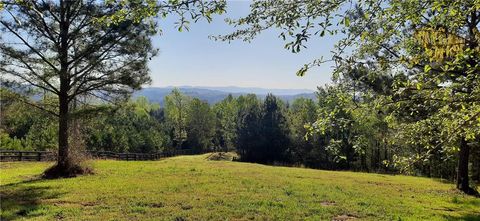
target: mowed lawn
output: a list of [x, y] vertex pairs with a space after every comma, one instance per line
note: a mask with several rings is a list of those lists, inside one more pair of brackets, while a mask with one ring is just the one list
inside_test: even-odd
[[426, 178], [347, 172], [339, 172], [297, 168], [278, 167], [236, 162], [206, 160], [207, 154], [196, 156], [180, 156], [157, 161], [123, 161], [101, 160], [91, 162], [96, 174], [74, 178], [51, 180], [38, 179], [38, 175], [52, 163], [26, 162], [0, 163], [1, 173], [1, 204], [2, 220], [22, 219], [45, 220], [238, 220], [342, 220], [350, 219], [359, 220], [480, 220], [480, 199], [461, 194], [455, 190], [453, 184]]

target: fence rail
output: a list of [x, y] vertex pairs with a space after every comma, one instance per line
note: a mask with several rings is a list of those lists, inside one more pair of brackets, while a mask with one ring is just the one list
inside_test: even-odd
[[[87, 151], [88, 155], [94, 158], [99, 159], [111, 159], [131, 161], [157, 160], [162, 158], [180, 155], [187, 155], [200, 154], [204, 152], [202, 152], [191, 149], [186, 149], [182, 150], [178, 150], [154, 153], [119, 153], [107, 151]], [[0, 150], [0, 161], [52, 161], [56, 159], [56, 153], [48, 151], [26, 151], [4, 150]]]
[[0, 151], [0, 161], [45, 161], [54, 160], [56, 155], [52, 152], [44, 151], [19, 151], [4, 150]]

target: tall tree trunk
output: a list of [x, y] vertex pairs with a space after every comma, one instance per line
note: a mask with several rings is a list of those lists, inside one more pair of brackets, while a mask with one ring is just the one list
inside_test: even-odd
[[[375, 158], [375, 147], [372, 147], [371, 150], [370, 162], [370, 166], [374, 172], [375, 171], [377, 170]], [[378, 144], [374, 145], [377, 146], [377, 145]]]
[[59, 120], [58, 143], [58, 154], [57, 163], [59, 168], [67, 169], [68, 166], [70, 162], [69, 161], [69, 141], [68, 143], [69, 137], [68, 128], [69, 118], [68, 114], [69, 110], [68, 103], [68, 97], [60, 95], [59, 98], [60, 107], [59, 112]]
[[[388, 159], [388, 147], [387, 145], [383, 145], [384, 149], [384, 156], [383, 160], [380, 160], [380, 162], [384, 162], [382, 161], [384, 160], [388, 161], [389, 157]], [[382, 167], [383, 169], [384, 167], [385, 171], [388, 171], [388, 167], [385, 164], [381, 163], [380, 164]]]
[[460, 146], [458, 163], [457, 174], [457, 181], [456, 188], [466, 193], [470, 193], [471, 189], [469, 186], [468, 167], [470, 150], [466, 140], [463, 137], [460, 144]]
[[[480, 146], [478, 145], [471, 150], [472, 151], [471, 156], [472, 168], [472, 181], [476, 182], [480, 184]], [[480, 142], [477, 142], [477, 144], [480, 144]]]
[[365, 171], [369, 172], [369, 168], [368, 168], [366, 159], [366, 155], [364, 152], [361, 156], [361, 160], [362, 170]]
[[69, 96], [68, 92], [70, 89], [70, 83], [68, 58], [69, 44], [68, 46], [70, 20], [70, 6], [71, 2], [67, 0], [61, 0], [60, 3], [60, 48], [59, 52], [60, 58], [60, 68], [59, 72], [60, 78], [60, 90], [58, 95], [59, 101], [59, 113], [58, 150], [57, 169], [63, 172], [67, 172], [71, 163], [69, 156], [69, 134], [68, 130], [69, 124]]

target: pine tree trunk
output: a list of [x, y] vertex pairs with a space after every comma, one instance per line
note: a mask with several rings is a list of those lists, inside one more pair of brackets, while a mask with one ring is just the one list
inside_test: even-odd
[[58, 149], [57, 164], [50, 168], [45, 171], [44, 177], [49, 178], [70, 177], [74, 177], [80, 174], [90, 173], [91, 172], [88, 168], [84, 168], [79, 165], [77, 161], [70, 156], [69, 133], [69, 125], [70, 121], [69, 116], [69, 102], [67, 93], [62, 93], [62, 91], [59, 95], [59, 101], [58, 130]]
[[58, 143], [58, 151], [57, 166], [59, 170], [64, 171], [62, 170], [67, 170], [70, 163], [69, 160], [69, 144], [68, 139], [69, 141], [68, 124], [69, 120], [68, 113], [68, 102], [67, 98], [63, 98], [62, 96], [59, 96], [60, 109], [59, 112], [59, 120]]
[[59, 171], [67, 171], [69, 164], [69, 150], [68, 137], [69, 109], [68, 94], [69, 88], [68, 57], [68, 39], [69, 21], [68, 17], [69, 7], [70, 1], [60, 1], [60, 48], [59, 52], [60, 56], [60, 90], [58, 95], [59, 101], [59, 117], [58, 156], [58, 166]]
[[70, 99], [69, 94], [70, 87], [69, 63], [68, 59], [69, 51], [69, 32], [70, 20], [72, 15], [70, 9], [71, 5], [74, 1], [62, 0], [60, 1], [59, 32], [60, 43], [58, 51], [60, 59], [60, 70], [59, 68], [60, 88], [58, 94], [59, 108], [58, 121], [58, 149], [57, 164], [53, 167], [46, 170], [44, 175], [48, 178], [65, 177], [72, 177], [85, 172], [82, 168], [73, 161], [69, 153], [70, 152], [69, 147], [69, 104]]
[[470, 190], [469, 183], [468, 170], [469, 156], [470, 152], [469, 147], [466, 140], [462, 138], [460, 146], [459, 157], [458, 161], [457, 176], [457, 181], [456, 188], [466, 193], [469, 193], [471, 189]]
[[366, 154], [362, 154], [361, 156], [361, 160], [362, 166], [363, 171], [365, 171], [369, 172], [369, 169], [367, 165]]
[[[473, 149], [471, 154], [472, 170], [472, 181], [476, 182], [480, 184], [480, 150], [479, 146], [475, 146], [477, 147]], [[479, 141], [478, 143], [480, 143]]]

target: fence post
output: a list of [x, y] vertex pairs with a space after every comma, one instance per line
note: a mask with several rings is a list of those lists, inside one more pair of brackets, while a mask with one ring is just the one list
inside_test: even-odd
[[18, 159], [18, 161], [22, 161], [22, 152], [19, 152]]
[[41, 152], [38, 152], [37, 155], [37, 160], [40, 161], [41, 161]]

